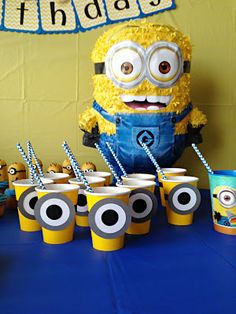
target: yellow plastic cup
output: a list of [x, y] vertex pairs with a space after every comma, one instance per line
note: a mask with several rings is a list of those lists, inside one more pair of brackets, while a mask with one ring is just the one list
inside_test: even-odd
[[[67, 197], [72, 203], [75, 207], [77, 204], [79, 186], [68, 184], [48, 184], [45, 191], [39, 187], [34, 188], [37, 192], [38, 197], [39, 201], [43, 196], [50, 194], [55, 193], [61, 194]], [[73, 221], [65, 228], [61, 230], [50, 230], [46, 228], [42, 227], [43, 241], [48, 244], [61, 244], [69, 242], [73, 240], [74, 229], [75, 223], [75, 219], [73, 219]]]
[[[153, 193], [154, 193], [155, 189], [155, 185], [156, 185], [154, 181], [144, 180], [137, 180], [131, 179], [133, 180], [129, 180], [122, 184], [117, 183], [116, 186], [120, 188], [127, 188], [131, 190], [131, 191], [136, 190], [140, 188], [148, 190]], [[144, 222], [138, 223], [132, 221], [127, 231], [126, 232], [127, 234], [138, 235], [142, 235], [150, 233], [151, 219], [148, 220]]]
[[[89, 227], [88, 217], [87, 204], [85, 206], [85, 202], [84, 201], [83, 207], [83, 211], [80, 211], [78, 207], [79, 206], [77, 203], [76, 217], [75, 215], [76, 224], [77, 226], [84, 227]], [[99, 177], [85, 176], [86, 179], [91, 187], [92, 188], [96, 187], [100, 187], [104, 186], [105, 180], [105, 178]], [[84, 191], [86, 188], [83, 182], [81, 181], [79, 181], [75, 178], [71, 179], [69, 181], [70, 184], [79, 185], [80, 187], [79, 191], [78, 192], [78, 203], [80, 202], [80, 198], [83, 200], [82, 198], [84, 194]]]
[[[173, 176], [184, 176], [186, 174], [187, 170], [183, 168], [162, 168], [162, 170], [164, 173], [166, 177]], [[162, 181], [161, 173], [157, 172], [158, 176], [159, 186], [161, 202], [162, 206], [165, 207], [166, 205], [165, 197], [164, 192]]]
[[[34, 217], [33, 209], [29, 208], [25, 210], [25, 214], [23, 214], [20, 210], [18, 205], [18, 214], [20, 227], [21, 231], [28, 232], [33, 232], [41, 230], [41, 227], [37, 221]], [[39, 186], [37, 182], [31, 183], [31, 179], [24, 179], [22, 180], [18, 180], [14, 182], [13, 181], [14, 188], [15, 186], [16, 200], [18, 201], [23, 193], [33, 187]], [[49, 179], [41, 178], [41, 179], [44, 184], [48, 184], [53, 183], [53, 181]], [[26, 198], [26, 203], [27, 201], [27, 196]]]
[[111, 180], [112, 174], [109, 172], [94, 171], [92, 172], [87, 172], [84, 174], [88, 177], [89, 176], [96, 177], [100, 177], [105, 178], [105, 182], [104, 184], [105, 186], [109, 186], [111, 182]]
[[[168, 197], [172, 190], [177, 186], [181, 184], [189, 184], [197, 188], [197, 183], [198, 185], [199, 178], [191, 176], [170, 176], [166, 178], [168, 179], [162, 179], [164, 192], [165, 196]], [[173, 210], [170, 205], [169, 201], [166, 201], [166, 210], [168, 222], [170, 224], [180, 226], [184, 226], [191, 225], [193, 221], [193, 213], [180, 214]]]
[[154, 181], [155, 183], [155, 175], [142, 173], [131, 173], [133, 174], [128, 174], [126, 178], [126, 176], [121, 176], [121, 178], [124, 184], [128, 184], [128, 181], [137, 180], [143, 180]]
[[63, 173], [44, 173], [44, 178], [51, 179], [56, 184], [67, 184], [69, 179], [69, 174]]
[[[107, 199], [111, 199], [119, 200], [128, 205], [129, 199], [130, 189], [114, 187], [97, 187], [93, 188], [93, 192], [84, 191], [87, 198], [88, 211], [90, 212], [91, 208], [95, 206], [99, 202]], [[124, 247], [125, 231], [122, 235], [115, 238], [105, 238], [101, 236], [96, 233], [91, 229], [92, 243], [94, 249], [102, 251], [113, 251], [118, 250]], [[127, 209], [128, 211], [128, 206]]]

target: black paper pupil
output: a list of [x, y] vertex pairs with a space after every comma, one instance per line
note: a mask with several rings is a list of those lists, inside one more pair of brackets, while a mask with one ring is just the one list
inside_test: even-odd
[[38, 199], [36, 196], [34, 197], [30, 200], [29, 205], [31, 209], [34, 209], [35, 205], [38, 200]]
[[133, 204], [133, 210], [137, 213], [141, 213], [145, 211], [147, 207], [147, 205], [145, 201], [146, 200], [139, 199], [137, 200], [135, 200]]
[[115, 211], [111, 209], [110, 210], [106, 210], [102, 215], [102, 221], [105, 225], [110, 226], [111, 226], [116, 224], [119, 218], [119, 217], [116, 211]]
[[55, 220], [59, 219], [62, 215], [62, 211], [61, 207], [60, 207], [57, 205], [51, 205], [47, 208], [46, 213], [47, 215], [50, 219]]
[[78, 199], [77, 205], [81, 207], [83, 207], [87, 205], [87, 200], [85, 195], [81, 194], [79, 194]]
[[181, 192], [183, 193], [180, 193], [178, 197], [178, 201], [181, 205], [185, 205], [189, 203], [191, 199], [190, 194], [186, 192]]

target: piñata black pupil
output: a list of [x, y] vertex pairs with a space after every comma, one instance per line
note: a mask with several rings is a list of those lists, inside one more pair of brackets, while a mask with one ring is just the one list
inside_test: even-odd
[[170, 72], [171, 67], [169, 63], [166, 61], [162, 61], [164, 62], [161, 62], [159, 66], [159, 70], [162, 74], [166, 74]]

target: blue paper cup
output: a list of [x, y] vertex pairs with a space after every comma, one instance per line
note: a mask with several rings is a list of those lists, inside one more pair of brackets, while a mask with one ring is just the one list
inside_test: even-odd
[[230, 235], [236, 235], [236, 170], [218, 170], [213, 172], [215, 174], [209, 174], [210, 189], [211, 197], [212, 209], [214, 228], [218, 232]]

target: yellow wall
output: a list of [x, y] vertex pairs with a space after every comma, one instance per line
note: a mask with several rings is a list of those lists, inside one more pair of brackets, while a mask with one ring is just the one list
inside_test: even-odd
[[[31, 140], [39, 157], [43, 160], [45, 166], [54, 161], [62, 162], [65, 156], [61, 146], [62, 140], [67, 140], [81, 163], [87, 160], [94, 161], [100, 169], [106, 169], [105, 165], [95, 150], [83, 147], [81, 143], [82, 133], [78, 128], [78, 113], [83, 111], [92, 101], [92, 79], [93, 67], [90, 61], [90, 54], [96, 39], [107, 27], [99, 29], [82, 34], [70, 35], [34, 35], [0, 32], [0, 113], [1, 117], [0, 132], [0, 158], [5, 159], [8, 163], [21, 159], [15, 147], [18, 141], [23, 144], [27, 139]], [[203, 131], [204, 141], [200, 148], [214, 169], [225, 168], [235, 168], [235, 152], [236, 134], [235, 130], [236, 112], [236, 75], [236, 4], [235, 0], [219, 1], [211, 0], [175, 0], [179, 8], [151, 17], [151, 21], [171, 24], [190, 36], [194, 47], [193, 52], [192, 75], [192, 101], [207, 114], [209, 122]], [[178, 164], [187, 167], [190, 173], [200, 176], [202, 187], [207, 187], [207, 174], [190, 148], [188, 148]]]

